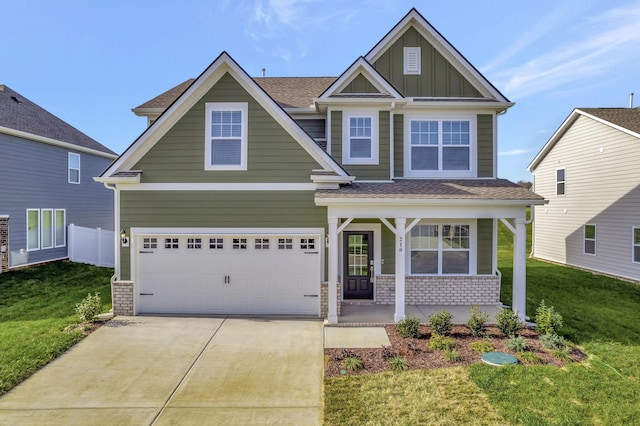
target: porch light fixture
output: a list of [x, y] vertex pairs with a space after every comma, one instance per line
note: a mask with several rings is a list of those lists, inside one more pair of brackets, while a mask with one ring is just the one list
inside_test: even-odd
[[124, 247], [128, 247], [129, 245], [129, 239], [125, 230], [123, 228], [120, 233], [121, 241], [121, 245]]

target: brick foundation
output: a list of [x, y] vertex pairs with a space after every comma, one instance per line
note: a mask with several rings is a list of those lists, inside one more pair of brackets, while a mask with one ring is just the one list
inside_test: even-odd
[[133, 281], [116, 281], [112, 283], [113, 314], [116, 315], [130, 316], [134, 314], [134, 304]]
[[[500, 281], [498, 276], [481, 275], [483, 276], [406, 276], [405, 281], [405, 303], [409, 305], [481, 305], [498, 304], [500, 296]], [[376, 304], [395, 304], [395, 275], [378, 275], [376, 279]]]
[[[328, 316], [328, 283], [321, 283], [321, 317], [326, 319]], [[340, 316], [341, 312], [341, 287], [339, 283], [337, 286], [337, 315]]]
[[0, 252], [0, 273], [7, 271], [9, 267], [9, 217], [5, 216], [0, 216], [0, 248], [4, 248]]

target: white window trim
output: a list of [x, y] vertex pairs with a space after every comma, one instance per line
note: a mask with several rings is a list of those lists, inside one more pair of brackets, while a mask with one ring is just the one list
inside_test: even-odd
[[411, 243], [411, 233], [407, 233], [407, 245], [405, 261], [405, 267], [407, 275], [420, 276], [470, 276], [477, 275], [477, 220], [441, 220], [422, 220], [416, 225], [469, 225], [469, 274], [445, 274], [441, 273], [442, 269], [442, 236], [439, 232], [438, 241], [438, 274], [426, 274], [412, 273], [411, 268], [411, 254], [412, 250]]
[[[421, 47], [404, 47], [403, 52], [403, 71], [404, 75], [421, 75]], [[416, 55], [416, 66], [411, 68], [408, 60], [410, 55]]]
[[[566, 167], [555, 168], [555, 195], [558, 196], [565, 196], [567, 192], [567, 176]], [[560, 170], [564, 170], [564, 180], [559, 182], [558, 177], [558, 171]], [[561, 194], [558, 193], [558, 184], [563, 182], [564, 186], [564, 192]]]
[[[80, 184], [81, 178], [81, 161], [80, 154], [69, 152], [68, 155], [68, 183], [73, 184]], [[73, 170], [77, 170], [78, 172], [78, 181], [76, 182], [71, 180], [71, 171]], [[71, 158], [77, 158], [78, 163], [78, 167], [77, 169], [72, 167], [71, 164]]]
[[[582, 246], [583, 250], [583, 254], [591, 256], [596, 256], [597, 254], [597, 225], [592, 223], [588, 223], [583, 226], [583, 241]], [[585, 249], [585, 245], [586, 241], [593, 241], [594, 243], [594, 253], [587, 253]], [[586, 227], [588, 226], [593, 226], [594, 228], [594, 238], [589, 240], [586, 236]]]
[[[27, 252], [40, 250], [41, 238], [40, 231], [41, 233], [40, 214], [40, 209], [26, 209], [26, 242]], [[38, 227], [37, 232], [37, 247], [33, 248], [29, 248], [29, 212], [36, 212], [38, 216], [36, 222]]]
[[[55, 222], [54, 209], [41, 209], [40, 214], [40, 233], [41, 231], [40, 245], [41, 249], [49, 249], [54, 248], [55, 244], [54, 240], [55, 236], [54, 231], [55, 227], [54, 220]], [[45, 212], [50, 212], [49, 234], [50, 232], [49, 238], [51, 242], [50, 245], [44, 246], [45, 237], [44, 239], [45, 233]]]
[[[54, 244], [56, 248], [61, 247], [65, 247], [66, 245], [66, 209], [55, 209], [54, 214]], [[57, 225], [57, 216], [60, 211], [64, 216], [62, 237], [62, 242], [60, 245], [57, 239], [56, 227]]]
[[[379, 110], [347, 110], [343, 111], [342, 124], [342, 163], [348, 165], [379, 165]], [[350, 155], [350, 118], [371, 118], [371, 157], [367, 158], [351, 158]]]
[[636, 230], [640, 230], [640, 226], [634, 226], [633, 228], [632, 226], [631, 247], [631, 257], [632, 263], [640, 264], [640, 260], [636, 262], [634, 253], [635, 251], [635, 247], [640, 247], [640, 242], [639, 244], [635, 244], [635, 234]]
[[[404, 115], [404, 177], [448, 178], [472, 178], [477, 177], [477, 115], [471, 114], [454, 115], [442, 114], [412, 113]], [[444, 145], [441, 143], [442, 133], [439, 131], [439, 142], [437, 146], [439, 150], [439, 170], [435, 171], [411, 170], [411, 121], [415, 120], [444, 121], [469, 121], [469, 170], [441, 170], [443, 158], [442, 157], [442, 149]]]
[[[248, 144], [248, 103], [222, 103], [213, 102], [205, 104], [205, 145], [204, 170], [220, 171], [241, 170], [239, 171], [247, 170]], [[241, 145], [240, 164], [236, 165], [215, 165], [211, 164], [212, 145], [211, 127], [212, 121], [211, 113], [214, 111], [241, 111], [241, 132], [240, 141]]]

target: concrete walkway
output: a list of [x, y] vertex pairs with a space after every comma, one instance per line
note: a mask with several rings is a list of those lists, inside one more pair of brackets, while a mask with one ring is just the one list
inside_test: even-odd
[[314, 320], [156, 317], [117, 317], [0, 399], [0, 424], [5, 425], [116, 425], [223, 424], [271, 424], [316, 425], [322, 423], [323, 397], [323, 353], [322, 322]]

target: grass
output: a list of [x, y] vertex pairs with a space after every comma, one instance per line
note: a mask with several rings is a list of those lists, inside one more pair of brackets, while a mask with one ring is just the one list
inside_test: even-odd
[[99, 292], [103, 302], [103, 312], [111, 308], [110, 278], [112, 269], [67, 262], [56, 262], [21, 270], [0, 274], [0, 395], [6, 392], [62, 353], [82, 338], [84, 334], [80, 331], [69, 332], [65, 330], [79, 322], [74, 306], [90, 293]]
[[[536, 309], [542, 299], [562, 315], [564, 324], [559, 333], [567, 339], [578, 344], [588, 356], [585, 362], [567, 365], [563, 368], [543, 365], [492, 367], [483, 364], [429, 371], [412, 371], [325, 379], [325, 420], [328, 425], [357, 424], [516, 424], [533, 425], [558, 424], [640, 424], [640, 386], [640, 285], [532, 259], [527, 259], [527, 314], [534, 318]], [[512, 235], [501, 223], [499, 231], [499, 267], [503, 275], [501, 297], [504, 304], [511, 305], [512, 253]]]

